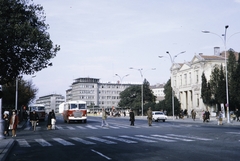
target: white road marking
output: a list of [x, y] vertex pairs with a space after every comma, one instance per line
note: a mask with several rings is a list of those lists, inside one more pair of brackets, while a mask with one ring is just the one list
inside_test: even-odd
[[139, 135], [135, 135], [135, 136], [144, 138], [157, 140], [161, 141], [170, 142], [175, 142], [177, 141], [169, 139], [159, 138], [149, 136]]
[[67, 146], [70, 145], [75, 145], [72, 143], [67, 141], [60, 138], [54, 138], [52, 139], [58, 142], [63, 145]]
[[33, 127], [27, 127], [25, 128], [23, 129], [25, 130], [29, 130]]
[[87, 138], [97, 141], [102, 142], [108, 144], [118, 144], [115, 142], [111, 141], [104, 139], [103, 139], [96, 137], [87, 137]]
[[101, 153], [92, 149], [91, 148], [92, 151], [107, 159], [110, 160], [112, 159], [110, 158], [105, 155], [104, 155]]
[[227, 133], [240, 135], [240, 132], [225, 132]]
[[88, 125], [85, 127], [92, 129], [99, 129], [90, 125]]
[[46, 146], [53, 146], [51, 144], [43, 139], [35, 139], [35, 141], [39, 143], [41, 145], [45, 147]]
[[64, 128], [60, 126], [55, 125], [57, 126], [56, 127], [57, 129], [62, 130]]
[[138, 143], [135, 141], [129, 140], [121, 138], [114, 137], [110, 136], [104, 136], [102, 137], [106, 138], [119, 141], [126, 143]]
[[70, 137], [70, 139], [72, 139], [78, 142], [80, 142], [84, 144], [90, 145], [91, 144], [97, 144], [90, 141], [85, 140], [77, 137]]
[[16, 139], [16, 140], [18, 143], [20, 147], [30, 147], [30, 146], [26, 140], [24, 139]]
[[71, 130], [75, 130], [76, 129], [70, 126], [66, 126], [67, 128]]
[[137, 140], [150, 143], [154, 142], [158, 142], [156, 141], [147, 139], [134, 137], [130, 136], [122, 135], [118, 137], [130, 138], [129, 139]]
[[187, 136], [172, 134], [166, 134], [168, 135], [176, 137], [187, 138], [200, 140], [205, 141], [213, 140], [212, 139], [204, 138], [189, 136]]
[[172, 137], [159, 135], [150, 135], [152, 136], [159, 137], [172, 139], [177, 140], [186, 141], [190, 142], [188, 141], [193, 141], [195, 140], [181, 138]]
[[80, 126], [76, 126], [77, 128], [82, 129], [87, 129], [84, 127]]

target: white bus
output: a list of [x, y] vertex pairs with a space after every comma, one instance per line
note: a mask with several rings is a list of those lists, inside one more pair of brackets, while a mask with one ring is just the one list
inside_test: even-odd
[[34, 105], [30, 105], [29, 108], [29, 114], [30, 114], [35, 110], [38, 115], [39, 119], [39, 120], [43, 120], [44, 121], [46, 116], [45, 107], [45, 105], [43, 104], [32, 104]]
[[84, 101], [80, 101], [80, 100], [78, 101], [71, 101], [65, 102], [59, 105], [59, 113], [62, 113], [64, 122], [70, 123], [68, 122], [72, 121], [81, 121], [85, 123], [87, 122], [87, 109], [86, 102]]

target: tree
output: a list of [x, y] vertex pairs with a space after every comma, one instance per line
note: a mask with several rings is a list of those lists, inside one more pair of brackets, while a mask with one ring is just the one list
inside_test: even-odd
[[[18, 102], [17, 106], [18, 108], [22, 106], [23, 105], [27, 106], [27, 105], [31, 104], [36, 97], [38, 90], [33, 84], [32, 81], [28, 81], [21, 79], [19, 79], [18, 82]], [[3, 86], [3, 90], [4, 94], [2, 102], [3, 107], [13, 109], [15, 108], [16, 85], [15, 81], [13, 82], [8, 83], [4, 85]]]
[[[142, 105], [142, 89], [141, 85], [135, 85], [127, 88], [123, 91], [120, 94], [120, 100], [118, 104], [119, 107], [131, 108], [132, 109], [139, 112], [142, 110], [141, 103]], [[155, 103], [156, 98], [153, 94], [152, 90], [150, 89], [150, 85], [148, 81], [145, 79], [143, 83], [143, 101], [144, 107], [143, 112], [146, 111], [147, 111], [148, 106], [153, 106], [155, 105], [151, 103]]]
[[230, 88], [231, 92], [230, 90], [231, 96], [230, 94], [231, 103], [230, 110], [235, 110], [235, 109], [240, 107], [240, 80], [240, 53], [238, 55], [238, 59], [236, 67], [236, 69], [233, 73], [233, 77], [231, 83], [229, 87], [232, 87]]
[[[166, 110], [169, 115], [172, 115], [173, 114], [172, 109], [172, 93], [171, 80], [170, 78], [166, 84], [165, 83], [164, 89], [165, 99], [159, 102], [156, 106], [157, 108], [160, 107], [160, 110]], [[179, 114], [180, 110], [180, 103], [178, 99], [174, 96], [174, 111], [175, 115]]]
[[50, 59], [54, 58], [59, 50], [60, 50], [60, 46], [56, 45], [54, 46], [52, 41], [50, 39], [50, 35], [45, 31], [50, 28], [45, 22], [46, 18], [42, 6], [31, 3], [27, 0], [0, 0], [0, 61], [0, 84], [4, 84], [15, 80], [18, 76], [23, 74], [30, 75], [45, 68], [52, 65]]
[[220, 77], [219, 79], [220, 75], [220, 70], [218, 66], [215, 66], [211, 74], [210, 78], [210, 82], [209, 82], [211, 87], [212, 103], [218, 104], [216, 103], [218, 103], [217, 100], [217, 90], [219, 86], [219, 81]]
[[223, 67], [221, 64], [219, 73], [218, 88], [216, 90], [216, 98], [215, 98], [217, 103], [219, 104], [224, 103], [225, 105], [226, 101], [226, 81], [224, 73]]
[[211, 91], [210, 84], [211, 83], [207, 82], [206, 76], [205, 78], [205, 74], [203, 71], [202, 76], [202, 82], [201, 93], [201, 97], [203, 101], [203, 102], [206, 106], [210, 106], [212, 105], [212, 101], [211, 94], [212, 96]]

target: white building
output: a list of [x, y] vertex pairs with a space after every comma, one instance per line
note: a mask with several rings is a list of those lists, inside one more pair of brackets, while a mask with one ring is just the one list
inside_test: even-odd
[[111, 82], [105, 83], [101, 83], [100, 84], [99, 79], [94, 78], [90, 78], [86, 77], [88, 78], [77, 78], [72, 84], [70, 89], [66, 90], [66, 101], [77, 100], [81, 100], [86, 101], [88, 108], [92, 108], [94, 107], [96, 109], [107, 108], [109, 109], [113, 107], [113, 106], [117, 108], [118, 107], [118, 103], [120, 100], [120, 93], [126, 89], [127, 88], [135, 84], [120, 84], [120, 82], [112, 83]]
[[39, 104], [44, 104], [45, 106], [45, 111], [48, 113], [53, 110], [57, 113], [59, 112], [59, 105], [64, 102], [65, 102], [65, 97], [61, 95], [57, 94], [52, 94], [44, 96], [43, 96], [36, 100], [36, 103]]
[[156, 96], [156, 103], [158, 103], [160, 101], [164, 100], [165, 95], [164, 92], [164, 88], [165, 84], [155, 84], [157, 85], [150, 86], [150, 88], [153, 92], [154, 96]]
[[[185, 110], [186, 108], [189, 114], [193, 108], [197, 111], [207, 110], [206, 109], [205, 104], [204, 106], [201, 96], [202, 75], [203, 71], [208, 82], [210, 80], [210, 76], [214, 67], [223, 65], [224, 70], [225, 68], [225, 56], [223, 51], [223, 53], [219, 53], [219, 48], [218, 47], [214, 48], [214, 55], [202, 55], [204, 54], [195, 55], [190, 62], [185, 62], [181, 64], [175, 62], [171, 68], [171, 83], [175, 93], [175, 95], [179, 100], [181, 104], [181, 109]], [[210, 111], [211, 112], [215, 111], [217, 109], [211, 108]]]

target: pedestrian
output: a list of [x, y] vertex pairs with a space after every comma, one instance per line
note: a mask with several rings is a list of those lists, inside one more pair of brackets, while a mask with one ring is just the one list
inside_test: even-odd
[[4, 138], [6, 138], [6, 136], [9, 136], [9, 117], [8, 113], [4, 113], [4, 118], [3, 116], [4, 122]]
[[239, 112], [238, 107], [235, 112], [236, 117], [237, 119], [237, 123], [239, 120], [240, 114], [240, 110]]
[[149, 107], [147, 113], [148, 125], [151, 126], [152, 126], [152, 112], [151, 107]]
[[218, 118], [218, 125], [223, 125], [222, 121], [223, 119], [223, 115], [222, 111], [219, 111]]
[[130, 126], [134, 126], [135, 116], [133, 111], [132, 110], [131, 108], [129, 115], [130, 117], [130, 123], [131, 121]]
[[196, 117], [196, 113], [194, 109], [193, 109], [191, 113], [193, 121], [195, 121]]
[[36, 131], [36, 127], [38, 120], [39, 122], [39, 117], [35, 110], [34, 109], [32, 113], [30, 113], [30, 121], [32, 125], [33, 131], [35, 132]]
[[105, 110], [106, 109], [102, 108], [102, 122], [101, 126], [103, 127], [105, 125], [108, 127], [109, 126], [106, 120], [107, 119], [107, 115]]
[[55, 129], [56, 119], [55, 113], [53, 109], [51, 113], [51, 129]]
[[210, 113], [207, 109], [205, 112], [205, 115], [203, 123], [204, 122], [209, 122], [210, 118]]
[[49, 112], [47, 120], [47, 130], [50, 130], [51, 128], [51, 122], [52, 116], [52, 112]]
[[17, 126], [19, 122], [18, 115], [17, 117], [16, 111], [12, 111], [12, 115], [10, 119], [9, 128], [10, 129], [12, 130], [12, 137], [16, 137], [16, 134]]

